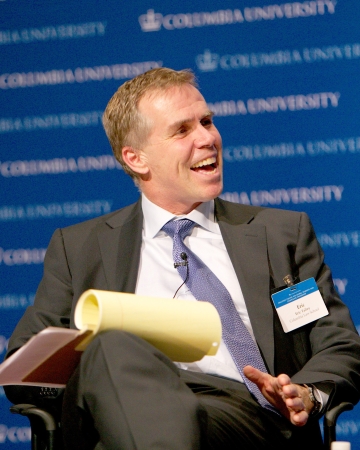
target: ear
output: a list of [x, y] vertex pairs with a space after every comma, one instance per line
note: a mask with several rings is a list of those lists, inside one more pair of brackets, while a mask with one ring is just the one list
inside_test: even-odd
[[142, 151], [129, 146], [125, 146], [122, 150], [122, 155], [123, 159], [127, 166], [133, 170], [133, 172], [143, 175], [148, 174], [149, 170], [145, 153]]

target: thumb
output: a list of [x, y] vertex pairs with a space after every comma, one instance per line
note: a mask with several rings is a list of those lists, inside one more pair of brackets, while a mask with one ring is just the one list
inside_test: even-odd
[[265, 374], [259, 370], [253, 367], [248, 365], [249, 366], [245, 366], [243, 370], [244, 375], [251, 381], [256, 384], [260, 383], [263, 381], [264, 377]]

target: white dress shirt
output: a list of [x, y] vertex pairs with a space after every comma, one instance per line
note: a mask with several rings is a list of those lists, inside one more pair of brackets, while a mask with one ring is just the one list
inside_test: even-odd
[[[140, 261], [136, 290], [136, 294], [157, 297], [172, 298], [183, 281], [175, 268], [172, 254], [173, 240], [161, 229], [165, 223], [174, 218], [188, 218], [196, 223], [190, 235], [185, 238], [185, 243], [216, 275], [227, 288], [233, 300], [238, 313], [253, 337], [253, 332], [242, 292], [223, 240], [214, 212], [214, 201], [203, 203], [197, 208], [185, 216], [176, 216], [151, 202], [142, 194], [142, 205], [144, 220]], [[177, 363], [181, 368], [211, 374], [223, 376], [240, 381], [243, 381], [225, 344], [222, 340], [216, 356], [206, 356], [201, 360], [191, 364]], [[187, 287], [183, 285], [175, 297], [183, 300], [197, 301]]]

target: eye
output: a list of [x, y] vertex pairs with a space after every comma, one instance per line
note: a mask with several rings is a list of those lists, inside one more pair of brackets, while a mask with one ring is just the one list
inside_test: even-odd
[[201, 120], [201, 122], [202, 126], [207, 127], [211, 126], [213, 123], [212, 117], [206, 117]]
[[177, 134], [184, 134], [188, 131], [188, 127], [186, 125], [182, 125], [177, 131]]

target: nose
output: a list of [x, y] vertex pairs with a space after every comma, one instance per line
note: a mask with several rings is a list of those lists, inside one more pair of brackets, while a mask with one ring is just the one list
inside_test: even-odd
[[203, 125], [199, 124], [196, 129], [195, 134], [194, 144], [197, 148], [208, 147], [213, 147], [216, 141], [216, 137], [213, 128], [211, 131], [204, 127]]

